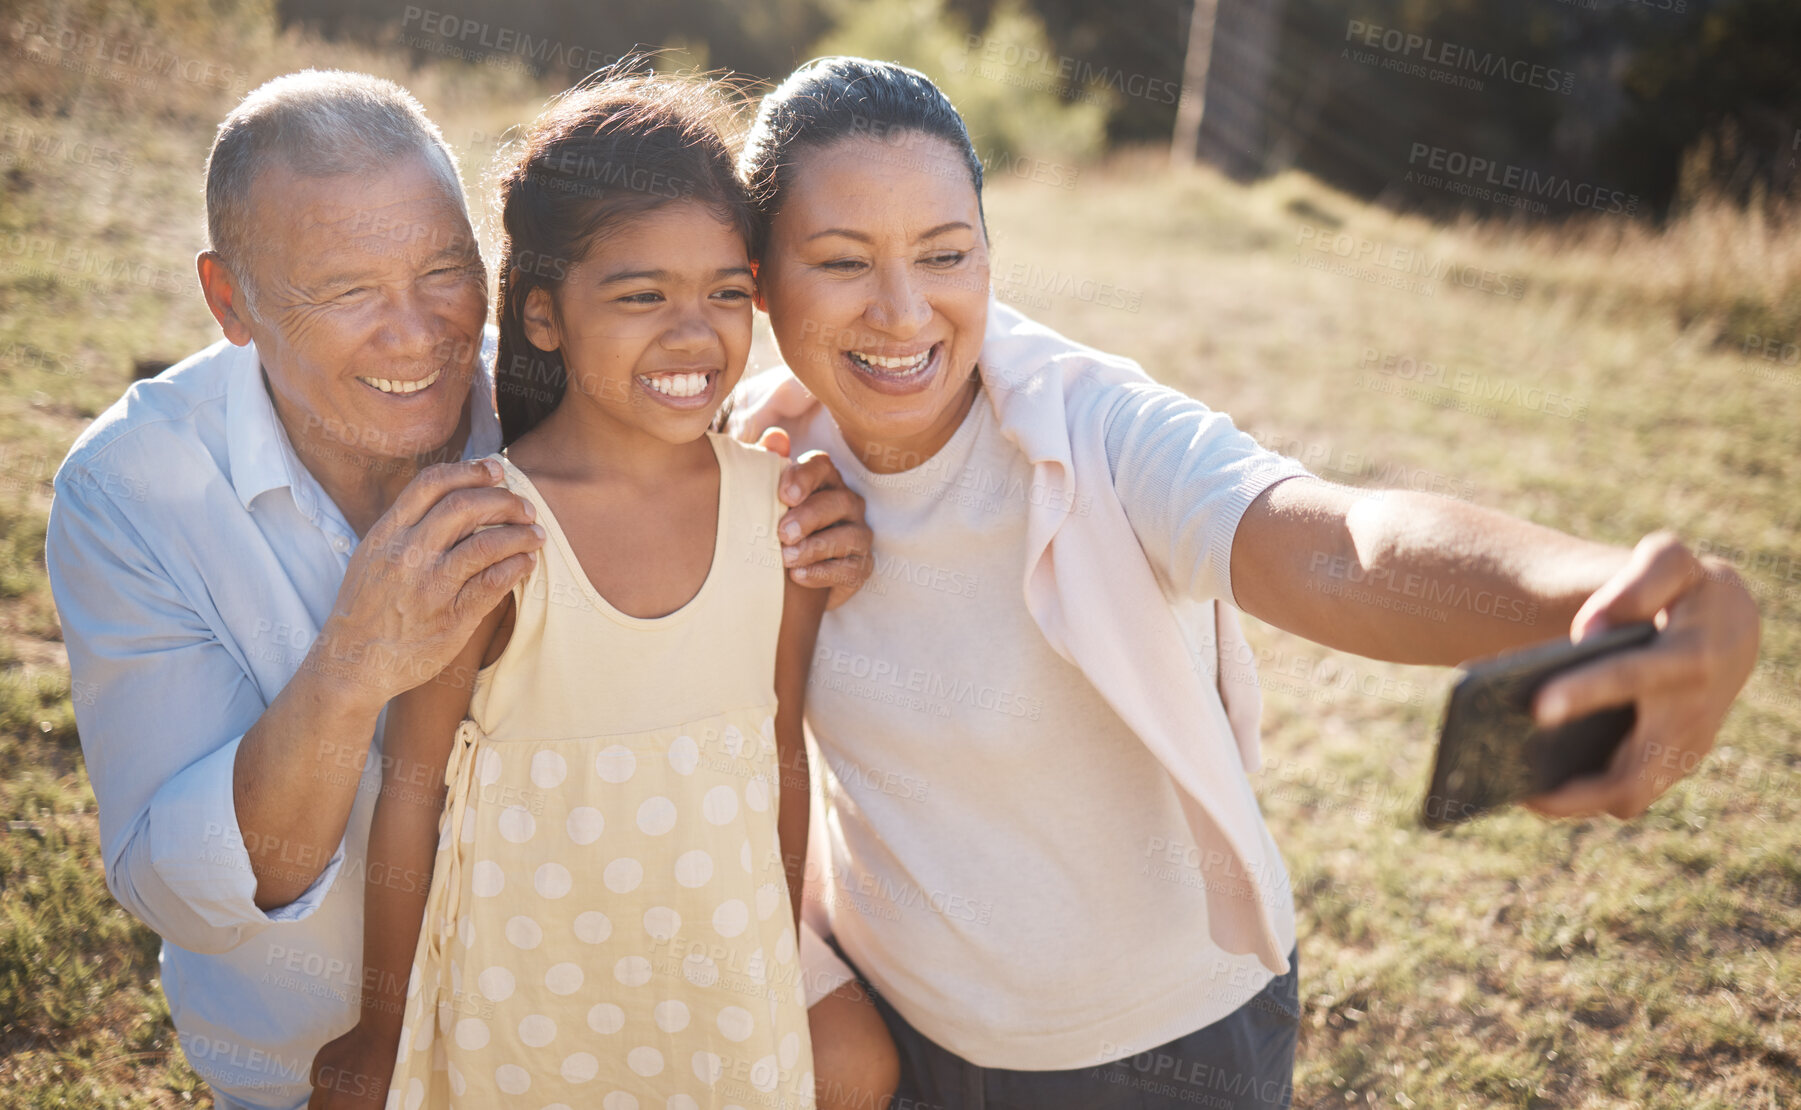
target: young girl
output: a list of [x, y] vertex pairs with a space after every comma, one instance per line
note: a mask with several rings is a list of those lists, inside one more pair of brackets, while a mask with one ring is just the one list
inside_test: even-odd
[[748, 359], [754, 286], [746, 250], [753, 224], [707, 87], [654, 76], [616, 76], [568, 93], [535, 123], [501, 186], [505, 230], [497, 384], [507, 485], [530, 501], [548, 538], [529, 576], [485, 622], [450, 669], [390, 704], [384, 735], [385, 782], [372, 824], [366, 894], [364, 1002], [361, 1024], [319, 1053], [314, 1105], [456, 1106], [602, 1107], [606, 1110], [813, 1106], [813, 1062], [797, 954], [797, 917], [809, 810], [801, 696], [826, 592], [787, 584], [775, 531], [781, 458], [707, 430]]

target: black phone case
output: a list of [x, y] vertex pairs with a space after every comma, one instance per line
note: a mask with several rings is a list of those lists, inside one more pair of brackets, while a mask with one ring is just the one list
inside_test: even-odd
[[1641, 646], [1656, 637], [1656, 627], [1648, 621], [1611, 629], [1574, 644], [1562, 639], [1470, 665], [1452, 690], [1446, 707], [1430, 787], [1422, 807], [1421, 822], [1428, 829], [1442, 828], [1551, 789], [1572, 778], [1601, 771], [1637, 720], [1634, 705], [1599, 711], [1549, 730], [1537, 729], [1530, 710], [1534, 694], [1553, 675], [1611, 653]]

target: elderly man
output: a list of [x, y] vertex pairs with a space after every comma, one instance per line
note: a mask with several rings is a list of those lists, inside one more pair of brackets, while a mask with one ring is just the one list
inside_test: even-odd
[[[76, 715], [100, 814], [107, 883], [120, 902], [164, 937], [162, 981], [185, 1052], [224, 1106], [292, 1107], [306, 1102], [314, 1051], [355, 1022], [360, 991], [364, 848], [381, 766], [369, 756], [388, 699], [437, 675], [488, 611], [525, 575], [544, 534], [486, 457], [501, 446], [483, 350], [488, 287], [451, 153], [415, 99], [395, 84], [363, 75], [304, 71], [254, 90], [220, 127], [207, 168], [208, 249], [197, 257], [200, 286], [226, 338], [128, 393], [81, 436], [56, 476], [46, 556], [75, 680], [99, 691]], [[860, 504], [822, 455], [791, 466], [783, 482], [806, 585], [853, 587], [865, 572], [869, 539]]]

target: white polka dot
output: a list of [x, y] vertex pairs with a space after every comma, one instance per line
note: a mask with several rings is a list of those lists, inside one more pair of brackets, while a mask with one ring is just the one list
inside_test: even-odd
[[667, 797], [657, 796], [645, 800], [637, 811], [637, 824], [641, 831], [648, 835], [657, 836], [667, 833], [674, 827], [677, 819], [676, 805]]
[[599, 1066], [598, 1060], [591, 1053], [579, 1052], [566, 1057], [560, 1066], [560, 1073], [567, 1083], [580, 1083], [590, 1081], [598, 1074]]
[[639, 1110], [640, 1106], [639, 1100], [628, 1092], [620, 1091], [615, 1091], [608, 1094], [602, 1101], [602, 1110]]
[[674, 871], [676, 881], [682, 886], [692, 888], [702, 886], [711, 879], [713, 872], [713, 862], [711, 856], [703, 850], [695, 849], [684, 853], [676, 859]]
[[707, 822], [716, 826], [723, 826], [738, 815], [738, 800], [735, 792], [730, 786], [719, 785], [712, 788], [704, 795], [702, 803], [702, 813]]
[[648, 1078], [660, 1074], [664, 1069], [664, 1059], [660, 1051], [648, 1046], [640, 1046], [629, 1051], [626, 1058], [627, 1066], [637, 1075]]
[[423, 1103], [425, 1091], [422, 1079], [415, 1077], [408, 1081], [404, 1104], [406, 1110], [417, 1110]]
[[498, 895], [505, 886], [505, 876], [500, 866], [492, 860], [480, 860], [473, 865], [471, 876], [471, 890], [477, 897], [492, 897]]
[[520, 1021], [518, 1032], [521, 1041], [529, 1047], [538, 1048], [546, 1046], [555, 1038], [557, 1029], [554, 1020], [544, 1015], [534, 1014], [527, 1016]]
[[494, 966], [483, 971], [477, 978], [477, 984], [483, 996], [490, 1000], [498, 1002], [506, 1000], [514, 993], [515, 985], [514, 977], [511, 971], [504, 967]]
[[685, 1094], [678, 1094], [670, 1097], [666, 1102], [665, 1110], [699, 1110], [699, 1104], [693, 1097]]
[[692, 1069], [697, 1078], [709, 1085], [715, 1085], [722, 1073], [723, 1061], [717, 1053], [701, 1051], [695, 1053], [692, 1059]]
[[644, 915], [643, 922], [646, 932], [655, 940], [661, 942], [671, 940], [680, 928], [681, 920], [679, 913], [670, 907], [657, 906], [647, 910]]
[[714, 912], [712, 920], [714, 929], [721, 935], [729, 938], [742, 934], [749, 924], [749, 910], [745, 903], [738, 899], [730, 899], [720, 904]]
[[628, 893], [636, 889], [642, 881], [643, 873], [642, 865], [636, 860], [628, 857], [621, 857], [608, 864], [603, 874], [603, 882], [609, 890], [621, 894]]
[[632, 752], [620, 745], [613, 745], [597, 754], [595, 761], [595, 773], [605, 782], [617, 784], [629, 780], [635, 772], [636, 759]]
[[684, 775], [691, 774], [698, 765], [699, 753], [697, 744], [691, 736], [683, 735], [678, 737], [671, 743], [668, 753], [668, 759], [673, 769]]
[[796, 952], [795, 934], [791, 927], [785, 927], [775, 943], [775, 958], [777, 962], [784, 965], [789, 963], [794, 959]]
[[531, 1085], [531, 1076], [524, 1068], [511, 1064], [505, 1064], [496, 1068], [494, 1075], [497, 1087], [504, 1093], [516, 1095], [524, 1093]]
[[745, 797], [745, 804], [752, 810], [760, 813], [767, 810], [769, 803], [769, 791], [767, 783], [762, 778], [752, 778], [746, 783], [744, 791]]
[[767, 1055], [754, 1062], [751, 1068], [750, 1081], [753, 1087], [764, 1094], [774, 1090], [779, 1080], [779, 1069], [775, 1055]]
[[566, 821], [566, 830], [571, 840], [578, 845], [589, 845], [599, 838], [604, 828], [604, 820], [602, 815], [595, 807], [581, 806], [571, 810]]
[[721, 735], [721, 744], [725, 752], [731, 756], [736, 757], [743, 754], [745, 739], [743, 732], [736, 725], [727, 725]]
[[554, 751], [542, 750], [533, 755], [530, 766], [530, 776], [534, 784], [542, 789], [551, 789], [559, 785], [565, 780], [567, 773], [567, 765], [564, 757]]
[[501, 837], [511, 843], [520, 844], [531, 839], [535, 832], [535, 821], [529, 810], [523, 805], [512, 805], [503, 810], [498, 819], [498, 826]]
[[686, 1028], [690, 1021], [690, 1013], [688, 1007], [680, 1000], [668, 1000], [658, 1004], [653, 1011], [653, 1018], [658, 1028], [664, 1032], [673, 1034]]
[[780, 889], [774, 882], [759, 885], [756, 894], [756, 907], [759, 920], [767, 920], [775, 911], [779, 905]]
[[485, 1022], [478, 1018], [463, 1018], [457, 1022], [454, 1032], [457, 1045], [467, 1051], [479, 1050], [487, 1045], [490, 1035], [488, 1027]]
[[584, 979], [584, 975], [579, 965], [572, 962], [561, 962], [548, 969], [545, 975], [546, 988], [558, 995], [570, 995], [580, 988]]
[[474, 941], [474, 926], [472, 916], [465, 914], [458, 920], [457, 937], [465, 949], [471, 947]]
[[573, 928], [578, 939], [590, 944], [597, 944], [605, 941], [611, 935], [611, 924], [609, 919], [600, 911], [584, 911], [574, 919]]
[[623, 1009], [616, 1004], [608, 1003], [600, 1003], [593, 1006], [588, 1012], [587, 1021], [591, 1029], [602, 1034], [616, 1034], [625, 1024], [625, 1015]]
[[466, 1079], [459, 1068], [453, 1063], [447, 1061], [447, 1076], [452, 1093], [460, 1097], [465, 1094], [467, 1086]]
[[534, 875], [534, 887], [541, 896], [548, 899], [558, 899], [567, 894], [572, 887], [572, 877], [567, 868], [560, 864], [549, 862], [539, 866]]
[[713, 986], [719, 977], [719, 969], [712, 959], [700, 954], [691, 954], [683, 961], [683, 975], [690, 983], [704, 988]]
[[759, 733], [766, 750], [773, 750], [776, 744], [775, 728], [772, 716], [766, 716], [759, 726]]
[[747, 872], [752, 871], [752, 856], [750, 844], [747, 838], [741, 846], [740, 855], [740, 861], [742, 869]]
[[651, 979], [651, 965], [644, 956], [628, 956], [620, 959], [615, 966], [614, 973], [616, 980], [623, 985], [632, 987], [644, 985]]
[[507, 921], [504, 931], [507, 940], [516, 947], [525, 950], [535, 949], [541, 943], [543, 935], [541, 927], [531, 918], [523, 915], [516, 915]]
[[479, 783], [484, 786], [491, 786], [497, 782], [502, 770], [503, 762], [498, 752], [491, 748], [484, 748], [478, 753], [476, 761]]
[[781, 1038], [778, 1048], [781, 1068], [790, 1070], [798, 1061], [800, 1050], [800, 1040], [797, 1033], [791, 1031]]
[[751, 1036], [755, 1028], [755, 1021], [749, 1010], [736, 1006], [727, 1006], [720, 1011], [716, 1022], [722, 1036], [735, 1043], [741, 1043]]

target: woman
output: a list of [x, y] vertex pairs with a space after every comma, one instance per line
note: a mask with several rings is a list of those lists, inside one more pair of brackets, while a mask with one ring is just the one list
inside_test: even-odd
[[[1075, 344], [991, 301], [979, 162], [957, 112], [923, 74], [889, 64], [832, 57], [805, 65], [765, 99], [739, 167], [768, 225], [757, 252], [759, 293], [792, 376], [761, 383], [738, 413], [749, 434], [780, 422], [799, 449], [826, 448], [867, 504], [876, 567], [871, 583], [825, 618], [812, 671], [808, 718], [828, 766], [830, 891], [822, 895], [834, 944], [875, 992], [903, 1061], [898, 1105], [1058, 1107], [1288, 1105], [1298, 1012], [1293, 911], [1285, 873], [1245, 775], [1257, 765], [1254, 679], [1230, 668], [1239, 627], [1227, 601], [1274, 625], [1336, 648], [1399, 662], [1449, 664], [1519, 646], [1567, 624], [1575, 635], [1661, 614], [1658, 646], [1588, 667], [1548, 686], [1535, 707], [1543, 723], [1636, 699], [1642, 724], [1606, 773], [1533, 801], [1542, 813], [1637, 815], [1669, 783], [1648, 774], [1648, 752], [1705, 751], [1756, 657], [1757, 609], [1730, 569], [1658, 535], [1625, 552], [1437, 496], [1336, 487], [1256, 445], [1221, 414], [1148, 380], [1133, 363]], [[1442, 622], [1364, 603], [1334, 587], [1365, 574], [1446, 582], [1536, 605], [1541, 624], [1498, 619], [1491, 605], [1450, 606]]]

